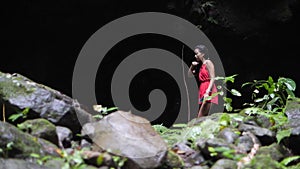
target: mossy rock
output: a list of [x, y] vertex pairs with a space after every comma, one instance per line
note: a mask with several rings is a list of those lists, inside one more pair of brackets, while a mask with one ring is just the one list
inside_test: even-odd
[[46, 119], [40, 118], [37, 119], [27, 120], [24, 122], [18, 125], [18, 128], [36, 137], [42, 138], [51, 142], [56, 145], [58, 145], [58, 137], [56, 131], [56, 126]]
[[250, 163], [244, 166], [243, 169], [283, 169], [279, 162], [275, 160], [268, 154], [265, 155], [263, 154], [259, 155], [257, 155], [252, 159]]

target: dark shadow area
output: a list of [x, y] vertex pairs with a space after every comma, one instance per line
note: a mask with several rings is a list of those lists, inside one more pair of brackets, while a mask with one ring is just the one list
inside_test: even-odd
[[[109, 22], [122, 16], [138, 12], [165, 12], [179, 16], [189, 20], [197, 25], [196, 20], [187, 11], [191, 4], [177, 3], [170, 3], [173, 1], [96, 1], [91, 0], [87, 1], [17, 1], [9, 2], [1, 4], [1, 40], [2, 44], [0, 48], [1, 52], [0, 70], [9, 73], [19, 73], [37, 82], [51, 87], [71, 96], [73, 69], [78, 55], [83, 45], [93, 33]], [[203, 31], [213, 44], [218, 53], [223, 64], [226, 75], [238, 74], [235, 83], [228, 86], [241, 91], [244, 95], [240, 98], [233, 97], [234, 106], [239, 107], [243, 103], [249, 101], [251, 90], [247, 88], [241, 88], [242, 84], [249, 81], [267, 79], [271, 75], [275, 80], [279, 77], [287, 77], [295, 80], [296, 84], [300, 84], [300, 78], [297, 71], [298, 63], [298, 42], [296, 38], [299, 34], [299, 3], [292, 8], [293, 16], [283, 24], [268, 21], [266, 29], [248, 36], [238, 34], [229, 28], [225, 28], [218, 25], [205, 25]], [[97, 74], [96, 91], [99, 103], [109, 107], [113, 106], [110, 95], [105, 91], [110, 91], [110, 78], [118, 63], [127, 56], [136, 51], [147, 48], [161, 48], [172, 52], [180, 58], [181, 54], [182, 44], [174, 39], [158, 35], [139, 35], [124, 40], [113, 47], [102, 62]], [[193, 52], [185, 50], [186, 56], [193, 58]], [[300, 96], [300, 92], [297, 87], [295, 95]], [[185, 63], [190, 64], [192, 60], [186, 59]], [[133, 86], [130, 93], [134, 93]]]

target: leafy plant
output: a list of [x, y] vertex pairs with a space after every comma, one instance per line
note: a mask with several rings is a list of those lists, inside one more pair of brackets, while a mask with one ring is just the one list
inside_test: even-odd
[[25, 109], [16, 113], [11, 115], [9, 118], [9, 120], [13, 121], [14, 122], [15, 121], [21, 117], [24, 119], [25, 118], [27, 118], [27, 114], [29, 113], [30, 108], [25, 108]]
[[177, 124], [173, 125], [173, 128], [165, 128], [164, 126], [160, 125], [153, 125], [154, 129], [158, 132], [170, 147], [177, 143], [181, 143], [181, 142], [189, 144], [191, 148], [196, 149], [196, 141], [201, 138], [205, 138], [205, 139], [209, 138], [213, 138], [215, 134], [219, 131], [221, 126], [218, 122], [209, 119], [197, 125], [189, 126], [182, 124]]
[[281, 110], [285, 105], [288, 98], [289, 97], [295, 97], [294, 92], [296, 88], [296, 84], [292, 79], [283, 77], [278, 78], [277, 82], [273, 80], [273, 79], [270, 75], [268, 79], [269, 80], [255, 80], [252, 82], [248, 82], [243, 84], [242, 87], [249, 85], [250, 85], [251, 88], [254, 88], [252, 95], [252, 99], [254, 100], [254, 104], [248, 104], [268, 110], [276, 112], [277, 111], [281, 111]]
[[226, 158], [238, 161], [246, 155], [244, 154], [237, 154], [235, 149], [234, 149], [227, 147], [208, 147], [208, 151], [210, 152], [210, 156], [216, 156], [220, 154], [222, 156]]
[[42, 165], [47, 161], [52, 158], [54, 157], [48, 155], [44, 156], [39, 155], [41, 154], [31, 153], [30, 156], [31, 157], [36, 159], [36, 163], [40, 165]]
[[[220, 86], [219, 84], [217, 87], [219, 91], [220, 90], [221, 91], [217, 93], [222, 96], [224, 95], [224, 91], [226, 91], [230, 92], [233, 96], [237, 96], [240, 97], [241, 95], [241, 94], [238, 90], [234, 89], [228, 89], [226, 85], [228, 82], [233, 83], [234, 83], [235, 79], [235, 77], [239, 74], [233, 74], [235, 75], [224, 77], [215, 77], [215, 80], [218, 80], [222, 82]], [[224, 96], [223, 98], [224, 102], [225, 109], [229, 112], [233, 111], [232, 103], [232, 99]]]
[[7, 158], [8, 157], [8, 153], [11, 149], [12, 151], [12, 147], [14, 143], [12, 142], [10, 142], [6, 144], [5, 148], [0, 148], [0, 154], [2, 154], [4, 158]]
[[112, 158], [114, 162], [116, 165], [116, 166], [118, 169], [122, 167], [128, 159], [124, 157], [118, 156], [114, 156], [113, 154]]
[[64, 167], [63, 165], [62, 169], [83, 169], [87, 166], [86, 165], [82, 156], [82, 154], [80, 150], [74, 149], [74, 152], [70, 153], [72, 154], [69, 154], [65, 151], [63, 150], [61, 154], [63, 158], [65, 160]]
[[162, 125], [164, 124], [154, 124], [156, 125], [152, 125], [152, 126], [156, 132], [160, 134], [161, 135], [162, 135], [166, 132], [169, 131], [169, 128], [168, 128], [164, 126]]
[[267, 80], [255, 80], [252, 82], [243, 83], [242, 87], [249, 85], [252, 89], [254, 87], [251, 99], [255, 102], [253, 103], [244, 104], [250, 106], [242, 111], [249, 116], [258, 115], [262, 115], [268, 118], [273, 125], [270, 129], [276, 131], [277, 142], [280, 143], [281, 140], [286, 137], [289, 137], [291, 133], [290, 129], [285, 127], [285, 124], [287, 124], [288, 120], [284, 112], [287, 100], [292, 97], [295, 97], [294, 92], [296, 88], [296, 83], [291, 79], [282, 77], [278, 78], [277, 82], [273, 80], [273, 79], [270, 75]]
[[178, 127], [168, 128], [164, 126], [162, 125], [164, 124], [155, 124], [157, 125], [152, 125], [152, 126], [157, 133], [161, 135], [161, 136], [164, 140], [169, 146], [173, 146], [175, 143], [179, 142], [180, 138], [181, 140], [180, 136], [182, 132], [183, 127]]
[[93, 108], [95, 111], [99, 113], [99, 114], [92, 116], [95, 118], [101, 119], [110, 112], [116, 110], [118, 110], [118, 107], [113, 107], [109, 108], [105, 107], [102, 107], [102, 105], [94, 105]]
[[280, 163], [283, 169], [284, 168], [288, 168], [285, 166], [287, 166], [293, 161], [300, 159], [300, 158], [299, 154], [298, 156], [293, 156], [284, 158]]
[[46, 155], [47, 156], [42, 156], [38, 154], [32, 153], [30, 156], [36, 159], [36, 162], [40, 165], [44, 165], [48, 160], [53, 159], [59, 159], [63, 160], [64, 163], [63, 164], [62, 169], [83, 169], [87, 167], [87, 166], [85, 163], [84, 158], [82, 152], [85, 150], [83, 149], [76, 149], [76, 148], [70, 153], [69, 154], [66, 150], [62, 150], [58, 149], [56, 150], [60, 156], [61, 157], [57, 157]]
[[[214, 24], [218, 24], [218, 22], [216, 18], [212, 15], [210, 13], [211, 10], [214, 9], [215, 9], [215, 1], [207, 0], [202, 0], [198, 1], [193, 1], [193, 5], [192, 8], [194, 12], [198, 14], [201, 18], [202, 21], [206, 21]], [[197, 26], [201, 28], [201, 25]]]

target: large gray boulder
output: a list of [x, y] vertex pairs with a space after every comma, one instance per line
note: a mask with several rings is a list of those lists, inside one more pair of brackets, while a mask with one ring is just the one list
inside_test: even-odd
[[82, 135], [88, 135], [93, 141], [94, 145], [100, 147], [101, 149], [108, 150], [117, 155], [124, 156], [128, 158], [136, 164], [135, 168], [155, 168], [161, 165], [165, 159], [167, 152], [167, 145], [160, 135], [156, 132], [147, 119], [137, 116], [129, 112], [117, 111], [106, 116], [101, 120], [97, 122], [85, 124], [82, 129]]
[[10, 115], [28, 108], [30, 109], [28, 116], [31, 116], [33, 118], [39, 117], [44, 118], [52, 122], [52, 123], [70, 128], [74, 133], [80, 132], [82, 125], [93, 120], [92, 115], [85, 109], [75, 100], [68, 96], [62, 93], [47, 86], [42, 85], [35, 82], [19, 74], [14, 74], [4, 73], [0, 72], [0, 105], [5, 104], [6, 110], [6, 118], [10, 116]]

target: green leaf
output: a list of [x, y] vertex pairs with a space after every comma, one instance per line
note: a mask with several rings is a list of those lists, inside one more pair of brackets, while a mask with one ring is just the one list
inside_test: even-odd
[[224, 77], [222, 77], [218, 76], [213, 79], [218, 80], [223, 80], [225, 84], [226, 83], [229, 82], [227, 81], [234, 83], [235, 78], [233, 78], [239, 74], [233, 74], [235, 75]]
[[259, 102], [265, 101], [269, 99], [269, 96], [268, 95], [264, 95], [264, 97], [262, 98], [258, 98], [253, 101], [256, 102], [258, 103]]
[[41, 161], [43, 161], [43, 162], [48, 160], [54, 157], [51, 157], [53, 156], [47, 155], [43, 157], [42, 156]]
[[296, 87], [296, 84], [294, 80], [293, 82], [293, 80], [289, 78], [284, 78], [282, 77], [278, 79], [278, 82], [284, 83], [289, 90], [294, 91], [295, 91]]
[[295, 97], [295, 95], [291, 90], [287, 89], [286, 90], [287, 94], [293, 97]]
[[29, 112], [30, 108], [25, 108], [22, 112], [23, 115], [27, 115]]
[[216, 152], [214, 148], [214, 147], [209, 146], [208, 149], [208, 151], [212, 153]]
[[19, 118], [21, 117], [26, 118], [26, 116], [29, 112], [30, 108], [26, 108], [20, 112], [18, 112], [14, 114], [12, 114], [9, 118], [9, 120], [13, 121], [13, 122]]
[[227, 97], [223, 97], [223, 100], [227, 103], [231, 103], [232, 101], [232, 99]]
[[241, 110], [246, 114], [250, 116], [250, 115], [254, 115], [259, 114], [260, 111], [262, 111], [260, 108], [252, 107], [248, 108], [243, 109], [245, 110]]
[[275, 83], [274, 82], [273, 78], [270, 76], [268, 78], [268, 82], [271, 84]]
[[30, 156], [31, 157], [36, 158], [40, 158], [40, 155], [35, 153], [31, 153]]
[[242, 122], [243, 121], [245, 117], [240, 114], [233, 113], [235, 114], [229, 114], [230, 118], [236, 121]]
[[277, 143], [281, 143], [280, 142], [283, 138], [288, 137], [291, 135], [291, 129], [287, 129], [283, 130], [279, 130], [276, 134]]
[[235, 89], [231, 89], [230, 93], [231, 92], [234, 96], [241, 96], [241, 93]]
[[158, 131], [158, 133], [162, 134], [169, 130], [169, 129], [161, 124], [155, 124], [157, 125], [152, 125], [152, 126], [157, 133]]
[[108, 108], [107, 111], [119, 110], [118, 109], [118, 107], [110, 107], [112, 108]]
[[77, 133], [76, 136], [79, 137], [84, 137], [79, 133]]
[[72, 160], [77, 164], [82, 164], [84, 161], [82, 157], [81, 156], [80, 151], [75, 151], [72, 157]]
[[223, 113], [219, 119], [219, 124], [221, 124], [223, 126], [228, 126], [230, 123], [231, 119], [229, 115], [227, 113]]
[[234, 74], [234, 75], [226, 77], [225, 78], [225, 83], [227, 83], [229, 81], [233, 83], [234, 83], [235, 77], [236, 76], [239, 74]]
[[103, 115], [98, 114], [93, 116], [95, 118], [102, 119], [103, 117]]
[[243, 87], [249, 85], [253, 85], [253, 82], [245, 82], [247, 83], [243, 83], [241, 87]]
[[14, 121], [23, 116], [23, 114], [21, 113], [15, 113], [17, 114], [12, 114], [11, 117], [10, 115], [8, 119], [14, 122]]
[[218, 80], [224, 80], [226, 78], [224, 77], [217, 76], [213, 79]]
[[102, 165], [102, 164], [104, 160], [104, 159], [103, 155], [99, 155], [97, 158], [96, 162], [98, 166]]
[[233, 109], [233, 107], [229, 104], [225, 104], [225, 107], [228, 112], [231, 112]]
[[85, 164], [81, 164], [76, 168], [73, 169], [86, 169], [87, 167], [87, 165]]
[[71, 169], [71, 167], [69, 163], [64, 163], [64, 166], [63, 164], [62, 169]]
[[231, 112], [233, 109], [231, 105], [232, 99], [231, 98], [223, 97], [224, 103], [224, 105], [227, 111]]
[[14, 143], [12, 142], [9, 142], [9, 144], [8, 142], [6, 146], [8, 150], [11, 150]]
[[177, 123], [179, 124], [173, 124], [173, 127], [182, 128], [187, 127], [187, 124], [181, 123]]
[[285, 158], [279, 163], [281, 164], [285, 166], [286, 166], [291, 162], [300, 158], [300, 156], [292, 156], [290, 157]]

